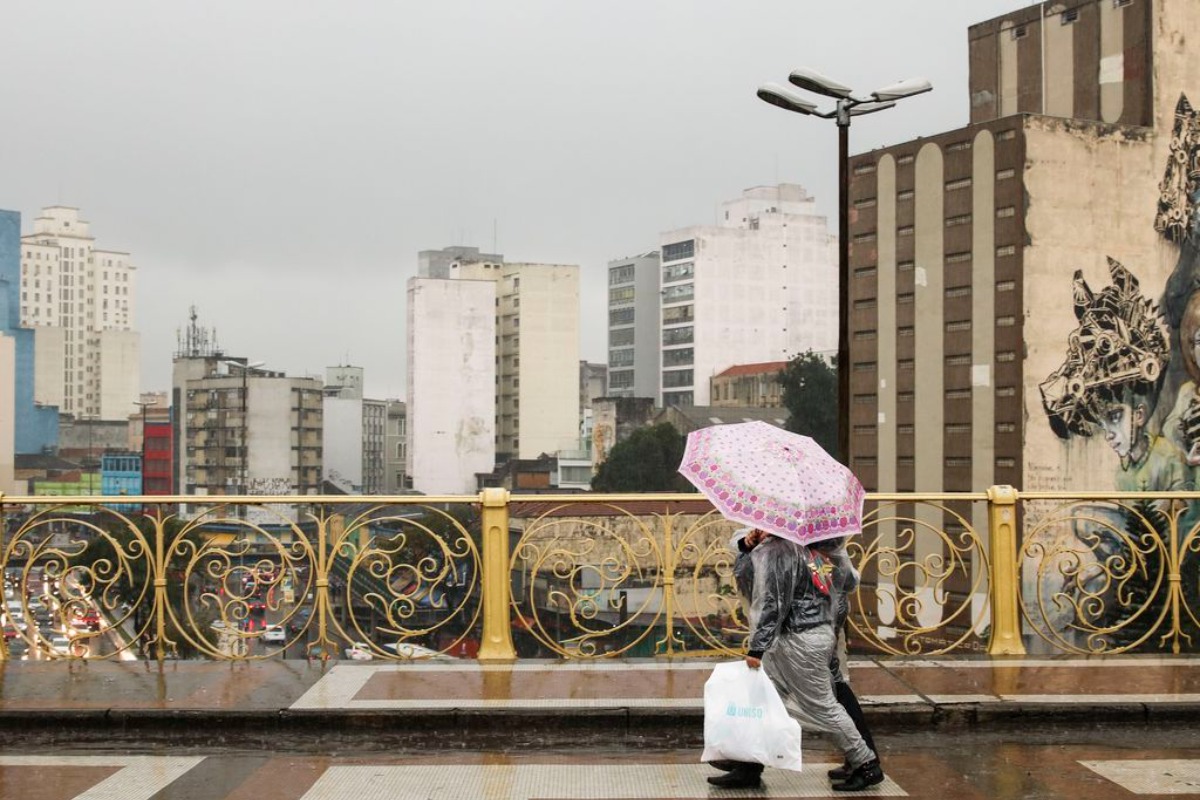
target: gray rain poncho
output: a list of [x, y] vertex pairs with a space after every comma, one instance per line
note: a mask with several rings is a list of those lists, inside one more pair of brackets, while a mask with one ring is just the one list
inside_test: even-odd
[[875, 758], [843, 707], [836, 701], [830, 667], [836, 641], [833, 604], [829, 584], [834, 569], [809, 547], [771, 536], [748, 553], [741, 552], [740, 541], [748, 531], [742, 530], [733, 537], [739, 554], [733, 570], [739, 591], [749, 601], [751, 630], [749, 655], [762, 658], [763, 667], [778, 690], [790, 715], [804, 726], [829, 733], [853, 768]]

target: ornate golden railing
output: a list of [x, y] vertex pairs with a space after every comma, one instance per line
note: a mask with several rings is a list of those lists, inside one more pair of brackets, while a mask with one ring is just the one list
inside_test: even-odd
[[[684, 656], [740, 653], [749, 624], [732, 579], [735, 554], [727, 545], [734, 528], [696, 494], [512, 496], [494, 488], [474, 497], [122, 497], [0, 497], [0, 560], [6, 585], [1, 658], [120, 659], [210, 658], [215, 659], [476, 657], [490, 661], [526, 657]], [[863, 580], [853, 595], [849, 638], [854, 649], [900, 655], [1049, 652], [1094, 653], [1195, 650], [1200, 637], [1200, 494], [1019, 494], [1009, 487], [992, 487], [987, 493], [869, 495], [863, 533], [848, 543]]]

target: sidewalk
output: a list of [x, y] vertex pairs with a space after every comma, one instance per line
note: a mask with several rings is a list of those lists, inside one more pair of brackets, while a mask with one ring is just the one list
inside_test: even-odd
[[[115, 740], [209, 744], [241, 739], [285, 736], [298, 747], [363, 736], [384, 747], [486, 746], [501, 739], [509, 743], [622, 745], [651, 741], [660, 746], [697, 744], [702, 738], [703, 687], [714, 662], [647, 660], [587, 662], [522, 661], [511, 665], [483, 665], [475, 662], [329, 663], [277, 660], [242, 664], [193, 661], [145, 662], [0, 662], [0, 745]], [[1194, 720], [1200, 711], [1200, 656], [1103, 658], [939, 659], [859, 658], [852, 660], [851, 679], [873, 727], [883, 730], [961, 725], [1082, 724], [1100, 721]]]

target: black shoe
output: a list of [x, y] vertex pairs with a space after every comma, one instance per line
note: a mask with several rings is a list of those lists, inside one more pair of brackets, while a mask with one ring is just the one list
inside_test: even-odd
[[708, 777], [707, 781], [714, 786], [733, 789], [742, 788], [753, 788], [761, 786], [762, 765], [754, 764], [739, 763], [735, 768], [722, 775]]
[[832, 788], [836, 791], [860, 791], [880, 783], [885, 779], [878, 759], [874, 759], [855, 768], [843, 782], [833, 784]]
[[744, 764], [741, 762], [730, 760], [715, 760], [707, 763], [713, 767], [724, 772], [729, 772]]
[[847, 779], [854, 769], [845, 761], [841, 766], [830, 769], [827, 774], [829, 779], [833, 781], [842, 781]]

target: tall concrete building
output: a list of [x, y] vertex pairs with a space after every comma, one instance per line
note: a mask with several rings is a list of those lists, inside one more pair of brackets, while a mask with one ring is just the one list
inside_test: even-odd
[[578, 449], [580, 412], [578, 391], [579, 281], [578, 266], [527, 263], [459, 263], [451, 266], [450, 279], [491, 280], [496, 286], [497, 381], [496, 386], [496, 453], [500, 462], [510, 458], [533, 459], [543, 454]]
[[33, 232], [22, 237], [21, 325], [35, 329], [35, 399], [43, 404], [57, 406], [65, 414], [109, 420], [125, 420], [140, 394], [140, 338], [135, 329], [136, 269], [128, 253], [100, 248], [76, 208], [53, 206], [44, 209], [34, 221]]
[[1200, 4], [1192, 0], [1086, 0], [1032, 5], [970, 28], [970, 125], [852, 158], [851, 463], [867, 488], [880, 491], [978, 491], [998, 482], [1030, 490], [1193, 489], [1200, 458], [1200, 382], [1195, 331], [1199, 329], [1200, 223], [1196, 211], [1200, 170], [1200, 118], [1189, 100], [1200, 100], [1200, 57], [1190, 40], [1200, 28]]
[[407, 312], [407, 411], [406, 472], [414, 490], [428, 494], [456, 494], [476, 492], [476, 474], [490, 472], [495, 465], [496, 443], [497, 336], [496, 329], [496, 283], [491, 280], [456, 280], [415, 277], [408, 281]]
[[[446, 279], [416, 277], [409, 282], [408, 472], [416, 490], [429, 493], [475, 491], [474, 475], [491, 472], [496, 463], [515, 458], [529, 459], [579, 447], [580, 425], [578, 339], [579, 335], [579, 287], [577, 266], [462, 259], [451, 262]], [[493, 437], [490, 446], [484, 446], [480, 438], [487, 432]], [[479, 421], [487, 413], [490, 425]]]
[[836, 240], [828, 231], [827, 220], [816, 212], [815, 201], [797, 184], [751, 188], [721, 206], [717, 224], [684, 228], [661, 234], [661, 363], [656, 394], [662, 405], [709, 405], [710, 378], [734, 364], [787, 360], [810, 349], [822, 353], [836, 350], [838, 294]]
[[[608, 262], [608, 397], [657, 397], [659, 389], [661, 340], [660, 308], [661, 264], [658, 250]], [[691, 330], [672, 334], [682, 344], [691, 343]]]
[[294, 378], [253, 365], [247, 359], [227, 356], [216, 343], [215, 333], [200, 327], [193, 307], [188, 328], [179, 334], [179, 346], [173, 362], [172, 401], [176, 493], [202, 495], [247, 494], [272, 495], [318, 493], [322, 477], [323, 413], [321, 380], [313, 378]]
[[389, 400], [384, 402], [386, 407], [386, 424], [384, 444], [384, 494], [396, 494], [404, 492], [412, 488], [408, 472], [408, 448], [407, 407], [403, 401]]
[[498, 264], [505, 260], [502, 254], [481, 253], [478, 247], [452, 246], [443, 249], [420, 251], [418, 255], [418, 277], [448, 279], [452, 267], [457, 265], [483, 263]]
[[324, 391], [323, 452], [323, 477], [348, 493], [379, 494], [384, 490], [384, 471], [383, 452], [386, 421], [386, 402], [363, 398], [363, 368], [344, 365], [327, 368]]
[[58, 446], [58, 407], [38, 402], [35, 397], [35, 333], [21, 325], [22, 301], [25, 281], [22, 277], [20, 219], [19, 212], [0, 210], [0, 336], [4, 353], [0, 360], [0, 386], [6, 387], [0, 406], [9, 410], [6, 421], [0, 417], [0, 424], [8, 433], [0, 432], [0, 459], [11, 465], [13, 454], [40, 454]]

